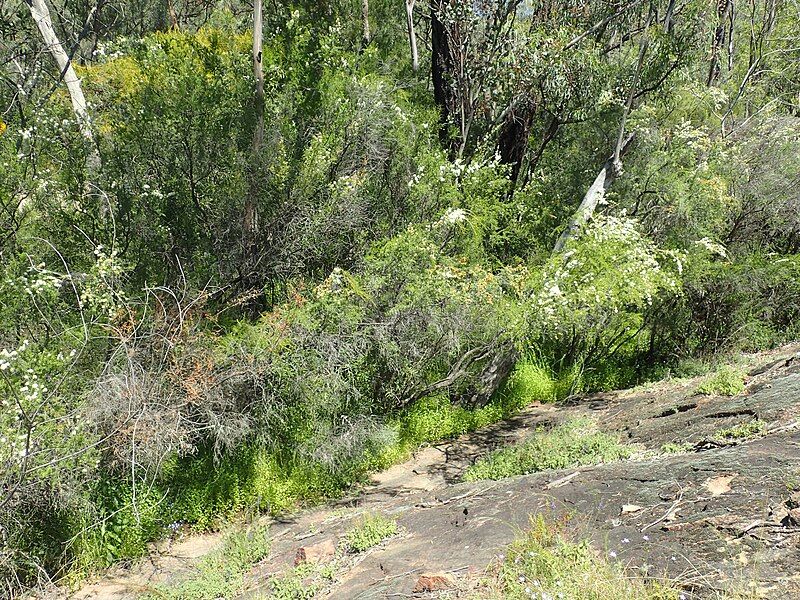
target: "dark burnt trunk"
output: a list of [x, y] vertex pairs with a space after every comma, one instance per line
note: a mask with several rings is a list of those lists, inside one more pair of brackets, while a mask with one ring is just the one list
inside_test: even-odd
[[501, 162], [511, 166], [511, 173], [512, 181], [516, 181], [519, 175], [521, 166], [526, 154], [530, 133], [534, 119], [534, 108], [532, 102], [526, 101], [509, 111], [502, 123], [498, 139], [498, 148]]
[[440, 111], [440, 139], [444, 147], [451, 148], [451, 142], [448, 129], [452, 118], [456, 113], [456, 101], [452, 83], [454, 64], [447, 28], [441, 19], [446, 9], [446, 0], [431, 0], [431, 43], [432, 49], [431, 66], [434, 100]]

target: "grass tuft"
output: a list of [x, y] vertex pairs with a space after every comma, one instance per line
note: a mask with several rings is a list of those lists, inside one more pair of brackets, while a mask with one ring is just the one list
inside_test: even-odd
[[351, 552], [362, 552], [376, 546], [385, 540], [395, 535], [398, 531], [398, 526], [395, 520], [386, 518], [381, 515], [377, 514], [367, 514], [360, 518], [354, 527], [350, 529], [346, 535], [345, 539], [347, 547]]
[[175, 584], [157, 585], [152, 592], [142, 595], [142, 600], [225, 600], [240, 596], [244, 582], [244, 575], [256, 563], [265, 557], [270, 549], [266, 529], [241, 531], [230, 534], [218, 550], [213, 551], [199, 562], [193, 575]]
[[534, 598], [584, 600], [678, 600], [681, 593], [679, 589], [668, 584], [655, 581], [649, 581], [626, 572], [620, 565], [609, 562], [598, 555], [587, 542], [574, 543], [565, 539], [555, 527], [548, 526], [542, 517], [531, 519], [531, 528], [523, 537], [511, 546], [505, 561], [500, 567], [497, 579], [493, 586], [494, 597], [513, 600]]
[[486, 479], [497, 479], [547, 470], [606, 462], [630, 457], [634, 450], [632, 446], [621, 444], [617, 437], [597, 431], [595, 423], [585, 417], [568, 421], [549, 430], [540, 429], [530, 438], [514, 446], [497, 450], [484, 457], [468, 468], [463, 477], [463, 481], [474, 481]]
[[742, 440], [751, 439], [759, 436], [766, 431], [766, 423], [758, 418], [750, 421], [744, 422], [728, 428], [721, 429], [715, 432], [714, 438], [725, 440]]
[[723, 366], [705, 379], [697, 388], [696, 393], [706, 395], [711, 395], [734, 396], [742, 393], [745, 389], [744, 379], [745, 375], [742, 370], [729, 366]]

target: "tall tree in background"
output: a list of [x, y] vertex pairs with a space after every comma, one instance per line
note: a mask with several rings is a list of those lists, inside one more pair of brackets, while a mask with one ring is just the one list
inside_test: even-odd
[[734, 0], [717, 0], [716, 5], [716, 21], [713, 33], [711, 48], [711, 55], [707, 80], [707, 85], [711, 86], [716, 84], [719, 78], [721, 71], [721, 61], [720, 57], [721, 51], [727, 40], [728, 46], [728, 68], [732, 68], [733, 52]]
[[504, 70], [505, 65], [515, 48], [515, 35], [516, 11], [522, 0], [496, 0], [489, 2], [474, 3], [457, 0], [432, 0], [431, 5], [431, 64], [434, 98], [441, 115], [441, 139], [453, 157], [463, 157], [475, 132], [475, 125], [482, 117], [479, 113], [492, 113], [491, 97], [498, 86], [502, 87], [508, 75]]
[[362, 0], [362, 42], [365, 47], [370, 43], [371, 39], [371, 35], [369, 17], [369, 0]]
[[86, 164], [89, 173], [95, 173], [99, 171], [101, 166], [101, 159], [93, 134], [85, 96], [79, 79], [74, 69], [71, 58], [64, 49], [55, 32], [49, 10], [44, 0], [26, 0], [33, 19], [44, 40], [47, 49], [55, 60], [60, 71], [59, 78], [63, 80], [68, 90], [73, 110], [81, 132], [88, 145]]
[[416, 35], [414, 20], [414, 12], [415, 0], [405, 0], [407, 28], [407, 32], [409, 39], [410, 51], [412, 62], [412, 69], [414, 72], [418, 71], [419, 66], [419, 62], [417, 46]]
[[264, 127], [264, 104], [263, 43], [263, 19], [262, 0], [254, 0], [253, 25], [253, 69], [256, 85], [254, 104], [255, 122], [252, 145], [251, 170], [250, 168], [248, 191], [245, 201], [243, 220], [243, 235], [244, 249], [246, 253], [253, 251], [258, 224], [257, 207], [261, 188], [260, 183], [261, 174], [258, 166], [262, 161], [261, 153], [263, 149]]

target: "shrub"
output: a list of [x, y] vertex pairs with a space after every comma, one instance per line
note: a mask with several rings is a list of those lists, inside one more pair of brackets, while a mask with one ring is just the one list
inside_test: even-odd
[[353, 552], [362, 552], [379, 544], [386, 539], [395, 535], [398, 531], [398, 526], [395, 520], [386, 518], [379, 513], [363, 515], [347, 533], [345, 537], [345, 541], [348, 549]]
[[243, 575], [257, 562], [266, 556], [269, 550], [269, 543], [266, 529], [255, 528], [229, 534], [224, 541], [222, 547], [205, 556], [196, 566], [196, 573], [173, 585], [159, 585], [151, 592], [143, 595], [143, 600], [225, 600], [238, 597], [242, 591]]
[[674, 353], [681, 357], [703, 358], [718, 353], [761, 350], [771, 348], [797, 337], [796, 323], [800, 314], [800, 258], [796, 255], [767, 255], [756, 253], [733, 256], [708, 249], [718, 247], [707, 239], [701, 244], [695, 244], [690, 250], [683, 277], [683, 292], [676, 302], [659, 307], [652, 313], [652, 323], [660, 332], [654, 342], [661, 356]]
[[680, 295], [680, 274], [683, 256], [679, 253], [660, 250], [639, 232], [635, 221], [627, 218], [598, 217], [576, 238], [571, 240], [563, 252], [551, 257], [539, 273], [529, 279], [528, 322], [531, 326], [528, 339], [530, 344], [564, 378], [561, 395], [589, 389], [612, 389], [635, 383], [646, 360], [649, 344], [647, 315], [658, 302]]
[[530, 528], [525, 535], [511, 546], [505, 560], [500, 567], [494, 587], [500, 597], [507, 599], [529, 599], [533, 590], [538, 598], [568, 598], [572, 600], [678, 600], [682, 592], [668, 583], [649, 581], [626, 572], [622, 565], [610, 562], [602, 557], [586, 542], [570, 542], [556, 525], [547, 525], [542, 516], [531, 520]]
[[729, 366], [723, 366], [711, 375], [706, 378], [696, 389], [696, 393], [706, 395], [715, 395], [734, 396], [742, 393], [745, 389], [745, 373], [740, 369]]
[[475, 481], [485, 479], [497, 479], [547, 470], [594, 464], [627, 458], [633, 453], [634, 448], [622, 445], [616, 437], [597, 431], [595, 426], [590, 420], [581, 418], [572, 420], [556, 426], [549, 430], [540, 429], [529, 438], [516, 445], [494, 451], [468, 468], [463, 475], [463, 481]]

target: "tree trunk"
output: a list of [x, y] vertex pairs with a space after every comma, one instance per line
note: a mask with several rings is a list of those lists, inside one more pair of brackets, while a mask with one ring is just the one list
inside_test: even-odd
[[498, 147], [501, 163], [511, 166], [511, 176], [513, 183], [517, 180], [523, 160], [527, 151], [529, 137], [535, 110], [532, 101], [526, 100], [515, 105], [506, 114], [498, 136]]
[[369, 19], [369, 0], [362, 0], [362, 28], [363, 26], [362, 35], [363, 44], [365, 47], [370, 44], [371, 38], [370, 26]]
[[452, 115], [456, 112], [456, 101], [451, 79], [454, 68], [454, 61], [448, 32], [441, 18], [445, 8], [446, 0], [434, 0], [431, 4], [431, 44], [432, 48], [431, 69], [434, 96], [434, 100], [440, 111], [440, 140], [445, 147], [450, 148], [451, 144], [449, 137], [448, 129]]
[[491, 359], [482, 371], [475, 386], [471, 391], [468, 401], [470, 408], [476, 408], [485, 406], [508, 378], [518, 359], [518, 353], [513, 344], [508, 343], [503, 345], [492, 355]]
[[406, 8], [407, 26], [407, 30], [409, 38], [410, 50], [412, 62], [412, 68], [414, 72], [418, 71], [419, 65], [418, 53], [413, 13], [415, 2], [415, 0], [405, 0]]
[[76, 74], [69, 56], [65, 51], [54, 30], [49, 10], [44, 0], [26, 0], [34, 20], [49, 51], [55, 60], [60, 70], [60, 76], [66, 84], [75, 116], [82, 134], [89, 146], [89, 152], [86, 158], [86, 165], [89, 173], [97, 173], [101, 167], [101, 160], [91, 127], [91, 123], [87, 108], [86, 100], [82, 89], [80, 80]]
[[560, 236], [554, 246], [553, 253], [557, 253], [563, 250], [568, 240], [575, 236], [590, 219], [599, 203], [604, 199], [606, 192], [620, 173], [621, 159], [627, 151], [634, 138], [634, 134], [629, 134], [619, 151], [615, 151], [607, 160], [586, 193], [578, 209], [573, 216], [568, 226]]
[[721, 69], [719, 56], [721, 48], [724, 46], [726, 34], [726, 21], [732, 8], [732, 0], [717, 0], [717, 5], [716, 26], [713, 34], [711, 48], [711, 57], [707, 82], [708, 87], [715, 85], [719, 78]]
[[264, 133], [264, 86], [262, 40], [262, 0], [254, 0], [253, 41], [253, 69], [256, 82], [255, 105], [255, 124], [252, 145], [251, 168], [248, 193], [245, 202], [243, 220], [243, 239], [246, 252], [251, 250], [254, 243], [257, 227], [257, 208], [259, 196], [261, 174], [256, 165], [260, 165]]

